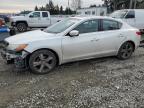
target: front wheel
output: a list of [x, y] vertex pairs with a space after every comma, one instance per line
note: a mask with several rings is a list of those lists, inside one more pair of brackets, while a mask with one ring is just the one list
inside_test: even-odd
[[57, 59], [54, 53], [48, 50], [41, 50], [34, 52], [30, 57], [29, 63], [30, 69], [31, 69], [33, 73], [38, 74], [46, 74], [50, 72], [51, 70], [55, 68], [57, 61]]
[[27, 27], [26, 23], [18, 23], [16, 27], [18, 28], [16, 29], [20, 32], [24, 32], [27, 31]]
[[132, 55], [132, 54], [134, 51], [134, 45], [130, 42], [125, 42], [120, 48], [117, 56], [119, 59], [124, 60], [129, 59]]

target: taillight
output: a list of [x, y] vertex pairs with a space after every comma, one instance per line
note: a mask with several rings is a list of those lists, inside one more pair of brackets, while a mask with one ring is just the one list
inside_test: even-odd
[[140, 36], [143, 34], [139, 31], [140, 32], [136, 32], [137, 35]]

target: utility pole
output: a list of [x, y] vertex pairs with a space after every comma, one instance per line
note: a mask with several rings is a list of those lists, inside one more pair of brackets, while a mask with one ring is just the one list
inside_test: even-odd
[[70, 6], [69, 0], [68, 1], [68, 14], [69, 16]]
[[133, 0], [130, 0], [130, 4], [129, 9], [132, 9], [133, 4]]
[[134, 7], [135, 10], [137, 7], [137, 0], [135, 0]]

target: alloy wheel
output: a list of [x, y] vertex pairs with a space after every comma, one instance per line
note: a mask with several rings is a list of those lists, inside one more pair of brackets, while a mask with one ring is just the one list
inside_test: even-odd
[[134, 50], [133, 44], [129, 42], [125, 43], [124, 43], [121, 48], [119, 52], [119, 54], [120, 58], [125, 59], [129, 59], [127, 58], [131, 57], [132, 54]]
[[36, 57], [33, 63], [34, 68], [39, 72], [42, 73], [46, 72], [52, 69], [54, 65], [53, 57], [49, 55], [43, 54], [41, 54], [37, 57]]
[[50, 72], [50, 71], [54, 69], [57, 64], [57, 60], [56, 55], [52, 52], [48, 50], [39, 50], [35, 52], [30, 56], [29, 62], [29, 66], [33, 73], [38, 74], [46, 74]]

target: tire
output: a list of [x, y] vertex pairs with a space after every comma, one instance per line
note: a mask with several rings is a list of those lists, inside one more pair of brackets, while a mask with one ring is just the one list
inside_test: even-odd
[[10, 31], [10, 36], [16, 35], [16, 32], [14, 28], [11, 28]]
[[134, 51], [134, 47], [133, 43], [129, 42], [125, 42], [120, 48], [118, 52], [118, 53], [117, 57], [122, 60], [124, 60], [129, 59], [132, 55]]
[[18, 23], [16, 27], [18, 28], [16, 29], [20, 32], [24, 32], [27, 31], [27, 24], [25, 23]]
[[29, 62], [29, 66], [32, 71], [32, 73], [36, 74], [40, 74], [41, 75], [46, 74], [50, 72], [55, 68], [57, 63], [57, 59], [54, 53], [48, 50], [41, 50], [34, 52], [30, 57]]

